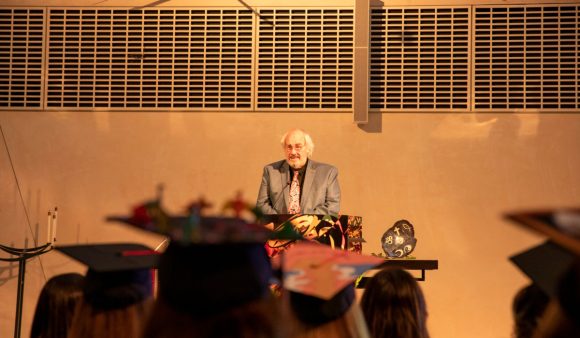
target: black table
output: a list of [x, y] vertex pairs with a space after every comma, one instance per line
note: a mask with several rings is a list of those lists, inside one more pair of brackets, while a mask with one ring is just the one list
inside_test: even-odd
[[[438, 260], [431, 260], [411, 259], [407, 259], [403, 258], [401, 259], [385, 259], [384, 263], [382, 263], [373, 269], [381, 269], [391, 267], [395, 268], [399, 268], [407, 270], [421, 270], [421, 277], [415, 279], [419, 281], [425, 281], [426, 271], [429, 270], [438, 270]], [[363, 277], [359, 279], [357, 284], [357, 288], [364, 288], [366, 284], [371, 277]]]

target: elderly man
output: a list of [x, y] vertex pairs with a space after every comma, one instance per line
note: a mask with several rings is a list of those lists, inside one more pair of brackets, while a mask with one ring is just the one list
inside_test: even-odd
[[257, 205], [264, 214], [338, 214], [340, 207], [340, 189], [338, 179], [338, 170], [333, 166], [311, 160], [314, 145], [310, 136], [302, 130], [295, 129], [288, 132], [283, 136], [281, 141], [286, 159], [265, 166], [257, 199]]

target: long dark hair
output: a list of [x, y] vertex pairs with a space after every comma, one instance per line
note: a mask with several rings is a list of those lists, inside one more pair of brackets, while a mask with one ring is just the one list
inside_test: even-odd
[[404, 270], [398, 269], [384, 269], [373, 276], [367, 284], [361, 300], [361, 306], [371, 334], [374, 338], [429, 338], [426, 322], [427, 316], [426, 302], [420, 286], [411, 274]]
[[71, 325], [76, 305], [82, 299], [84, 276], [77, 273], [67, 273], [65, 274], [57, 275], [48, 280], [44, 286], [39, 296], [35, 312], [31, 329], [31, 338], [66, 338], [69, 329]]

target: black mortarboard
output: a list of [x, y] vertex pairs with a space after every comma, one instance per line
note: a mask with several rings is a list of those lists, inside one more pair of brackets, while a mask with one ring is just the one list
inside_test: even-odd
[[535, 283], [551, 297], [556, 297], [559, 283], [563, 275], [580, 256], [580, 238], [575, 236], [573, 230], [577, 225], [569, 226], [567, 221], [562, 223], [563, 216], [578, 215], [580, 209], [574, 208], [560, 209], [529, 210], [506, 213], [505, 217], [528, 229], [542, 234], [548, 237], [548, 241], [511, 257], [510, 260], [514, 263]]
[[83, 292], [85, 300], [98, 309], [112, 309], [125, 307], [143, 300], [152, 296], [152, 275], [150, 269], [156, 267], [158, 256], [156, 252], [144, 245], [132, 243], [114, 243], [110, 244], [96, 244], [61, 246], [55, 248], [61, 252], [88, 266]]
[[510, 260], [547, 294], [551, 297], [557, 296], [557, 290], [560, 279], [571, 265], [575, 258], [573, 254], [550, 241], [544, 243], [510, 257]]
[[578, 306], [580, 302], [580, 208], [561, 208], [560, 209], [523, 211], [505, 214], [507, 218], [534, 231], [538, 232], [547, 236], [549, 241], [510, 258], [515, 264], [552, 298], [557, 300], [567, 317], [580, 327], [580, 311]]

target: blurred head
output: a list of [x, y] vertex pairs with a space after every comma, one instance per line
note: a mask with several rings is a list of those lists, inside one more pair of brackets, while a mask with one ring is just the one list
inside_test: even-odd
[[87, 301], [81, 301], [77, 307], [71, 328], [70, 327], [68, 338], [94, 338], [111, 337], [140, 338], [143, 333], [143, 325], [149, 316], [152, 305], [152, 298], [148, 298], [143, 300], [121, 308], [102, 309], [95, 307]]
[[82, 301], [78, 305], [68, 338], [88, 338], [111, 337], [139, 338], [142, 333], [143, 324], [147, 318], [152, 304], [152, 275], [150, 269], [142, 269], [123, 271], [97, 272], [90, 269], [86, 275]]
[[[204, 316], [198, 316], [189, 312], [178, 309], [165, 298], [157, 298], [150, 318], [146, 324], [142, 338], [187, 338], [196, 337], [229, 338], [233, 337], [240, 338], [262, 338], [285, 337], [282, 333], [285, 329], [285, 324], [281, 319], [280, 306], [277, 298], [271, 296], [249, 301], [237, 306], [225, 309], [221, 312], [213, 312]], [[199, 291], [199, 293], [219, 293], [221, 289], [217, 285], [212, 291]], [[199, 311], [203, 310], [203, 306], [199, 306]]]
[[536, 338], [557, 338], [580, 337], [580, 257], [576, 256], [575, 261], [563, 274], [559, 280], [556, 295], [549, 303], [544, 313], [541, 317], [533, 337]]
[[514, 298], [512, 308], [514, 319], [514, 336], [517, 338], [528, 338], [532, 337], [538, 323], [539, 319], [543, 314], [550, 300], [549, 296], [538, 286], [535, 284], [529, 284], [529, 285], [521, 289]]
[[351, 284], [340, 291], [330, 299], [326, 300], [318, 297], [296, 292], [290, 292], [289, 297], [290, 301], [290, 305], [296, 316], [301, 321], [310, 325], [319, 325], [333, 320], [342, 316], [350, 308], [354, 301], [355, 297], [354, 286]]
[[270, 286], [272, 275], [272, 268], [263, 243], [186, 244], [172, 241], [162, 256], [159, 265], [159, 281], [158, 296], [151, 318], [146, 327], [145, 336], [155, 338], [170, 337], [174, 338], [185, 337], [277, 337], [280, 324], [276, 302], [271, 293]]
[[340, 291], [330, 299], [324, 299], [296, 292], [286, 292], [284, 299], [286, 302], [285, 310], [290, 312], [284, 316], [288, 321], [290, 336], [296, 338], [366, 338], [370, 336], [363, 316], [359, 306], [355, 300], [354, 287], [352, 283]]
[[158, 270], [159, 282], [158, 295], [176, 309], [180, 311], [189, 313], [193, 316], [201, 317], [218, 313], [269, 295], [272, 275], [272, 268], [263, 243], [194, 244], [184, 244], [172, 241], [161, 257]]
[[48, 280], [41, 291], [37, 304], [31, 329], [31, 338], [49, 338], [66, 337], [72, 321], [76, 305], [82, 298], [82, 293], [84, 277], [80, 274], [76, 273], [68, 273], [55, 276]]
[[142, 332], [142, 324], [146, 319], [152, 298], [152, 273], [151, 268], [157, 264], [157, 255], [148, 247], [140, 244], [132, 243], [101, 243], [95, 244], [61, 246], [56, 248], [62, 253], [79, 261], [89, 267], [83, 285], [83, 296], [77, 307], [67, 338], [89, 338], [112, 337], [139, 338]]
[[301, 129], [293, 129], [285, 134], [282, 138], [281, 142], [287, 163], [294, 169], [301, 169], [306, 163], [308, 158], [311, 157], [314, 147], [311, 137]]
[[283, 291], [284, 310], [288, 312], [284, 318], [288, 318], [294, 333], [292, 337], [350, 338], [369, 337], [369, 333], [363, 316], [358, 303], [355, 298], [354, 281], [359, 277], [360, 273], [384, 262], [384, 259], [374, 256], [369, 256], [354, 252], [334, 249], [329, 245], [306, 240], [296, 242], [284, 251], [281, 261], [283, 276]]
[[405, 270], [397, 269], [383, 269], [373, 276], [367, 284], [361, 300], [361, 306], [372, 336], [379, 337], [418, 338], [429, 338], [426, 325], [427, 313], [425, 300], [421, 289], [414, 277]]
[[558, 291], [558, 301], [562, 308], [565, 315], [573, 325], [576, 333], [580, 333], [580, 256], [576, 256], [575, 262], [572, 265], [563, 275], [559, 282]]

